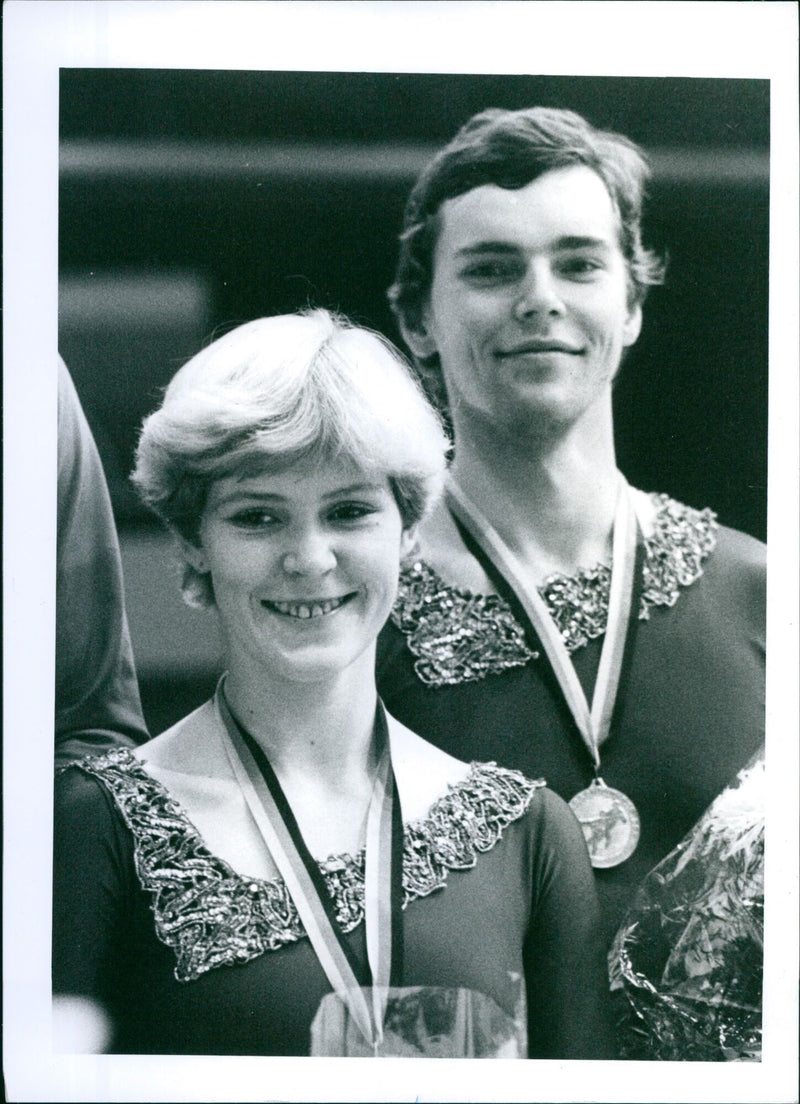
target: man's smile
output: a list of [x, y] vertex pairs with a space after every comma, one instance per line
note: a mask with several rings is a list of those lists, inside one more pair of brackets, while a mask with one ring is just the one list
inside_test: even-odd
[[573, 355], [581, 355], [582, 349], [561, 341], [549, 339], [532, 339], [506, 349], [499, 349], [495, 355], [500, 358], [506, 358], [529, 355], [538, 355], [558, 353]]

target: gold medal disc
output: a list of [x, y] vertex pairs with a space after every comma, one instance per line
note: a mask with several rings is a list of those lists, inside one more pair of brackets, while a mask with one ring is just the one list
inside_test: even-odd
[[637, 846], [640, 834], [640, 819], [634, 803], [622, 792], [606, 785], [601, 778], [596, 778], [590, 786], [576, 794], [569, 802], [570, 807], [581, 825], [593, 867], [602, 869], [617, 866], [629, 858]]

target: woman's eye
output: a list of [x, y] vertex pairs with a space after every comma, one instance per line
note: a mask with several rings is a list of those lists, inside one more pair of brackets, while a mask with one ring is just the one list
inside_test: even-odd
[[370, 504], [353, 502], [347, 502], [336, 505], [329, 513], [329, 520], [336, 522], [350, 522], [357, 521], [370, 516], [376, 512], [376, 507]]
[[266, 510], [255, 508], [238, 511], [227, 520], [237, 528], [250, 530], [267, 528], [276, 523], [278, 519], [271, 513]]

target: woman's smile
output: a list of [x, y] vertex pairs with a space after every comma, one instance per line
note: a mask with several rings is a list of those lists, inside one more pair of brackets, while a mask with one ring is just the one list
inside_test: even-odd
[[301, 620], [314, 619], [327, 616], [335, 612], [356, 597], [355, 592], [338, 598], [320, 599], [306, 599], [299, 601], [283, 601], [262, 599], [262, 605], [269, 610], [278, 614]]

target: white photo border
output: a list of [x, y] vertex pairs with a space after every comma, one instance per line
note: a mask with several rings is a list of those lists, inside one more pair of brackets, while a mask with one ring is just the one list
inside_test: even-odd
[[[788, 1101], [796, 1099], [797, 1042], [798, 634], [798, 149], [797, 8], [792, 2], [566, 2], [262, 0], [8, 0], [4, 6], [4, 612], [5, 656], [4, 1051], [9, 1101], [224, 1101], [305, 1100], [528, 1101]], [[59, 67], [153, 67], [177, 69], [251, 69], [769, 78], [772, 98], [770, 276], [769, 537], [767, 765], [769, 778], [764, 1056], [760, 1064], [634, 1063], [503, 1063], [385, 1060], [53, 1055], [50, 1043], [50, 902], [54, 637], [57, 289], [58, 91]]]

